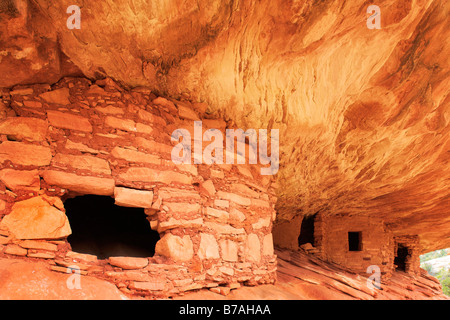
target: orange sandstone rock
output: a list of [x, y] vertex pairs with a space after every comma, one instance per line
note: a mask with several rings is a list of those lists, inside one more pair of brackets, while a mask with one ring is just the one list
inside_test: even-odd
[[69, 89], [67, 88], [61, 88], [59, 89], [43, 93], [39, 95], [42, 99], [49, 103], [53, 103], [62, 105], [66, 105], [70, 104], [69, 95]]
[[151, 152], [172, 154], [171, 153], [173, 147], [169, 145], [150, 140], [140, 137], [136, 137], [135, 141], [139, 147], [143, 148]]
[[58, 245], [47, 242], [34, 240], [24, 240], [19, 243], [19, 244], [21, 247], [29, 249], [39, 249], [51, 251], [57, 251], [57, 246]]
[[201, 233], [200, 236], [200, 243], [199, 248], [197, 253], [201, 260], [202, 259], [219, 259], [220, 257], [219, 251], [219, 247], [215, 237], [213, 235], [205, 233]]
[[130, 189], [131, 188], [115, 187], [114, 192], [115, 204], [121, 206], [130, 207], [151, 208], [153, 199], [153, 191]]
[[138, 111], [138, 116], [140, 120], [150, 123], [162, 125], [166, 125], [166, 123], [164, 120], [164, 119], [149, 112], [141, 109], [141, 110]]
[[123, 269], [141, 269], [147, 266], [148, 264], [148, 259], [146, 258], [128, 257], [124, 257], [118, 256], [116, 257], [110, 257], [108, 260], [110, 264], [119, 267]]
[[135, 132], [136, 131], [136, 124], [133, 120], [117, 118], [118, 117], [107, 116], [105, 120], [105, 125], [111, 127], [116, 128], [122, 130]]
[[24, 170], [4, 169], [0, 171], [0, 180], [10, 189], [14, 191], [17, 190], [22, 190], [39, 191], [40, 187], [40, 181], [39, 174], [38, 170], [34, 170], [28, 171]]
[[[11, 211], [8, 215], [4, 217], [0, 223], [0, 228], [6, 228], [12, 235], [18, 239], [56, 239], [65, 237], [71, 234], [71, 229], [66, 215], [60, 210], [50, 204], [46, 197], [38, 197], [40, 196], [17, 202], [13, 206]], [[60, 203], [62, 201], [58, 199]]]
[[235, 241], [227, 239], [223, 239], [219, 241], [219, 242], [221, 250], [221, 255], [223, 260], [233, 262], [237, 262], [238, 260], [238, 245]]
[[148, 163], [157, 164], [157, 165], [161, 164], [161, 160], [159, 156], [152, 154], [150, 154], [143, 152], [132, 150], [120, 147], [116, 147], [112, 150], [111, 155], [117, 158], [123, 159], [131, 162], [142, 163]]
[[68, 129], [85, 132], [92, 132], [92, 126], [87, 118], [81, 116], [63, 112], [52, 110], [48, 110], [47, 113], [48, 119], [51, 125], [59, 128]]
[[186, 235], [182, 237], [167, 233], [157, 242], [155, 249], [155, 253], [180, 262], [184, 261], [188, 261], [192, 259], [194, 253], [193, 250], [193, 245], [190, 237]]
[[41, 119], [25, 117], [15, 117], [13, 118], [8, 118], [0, 123], [0, 134], [5, 134], [12, 137], [17, 140], [27, 139], [34, 141], [44, 141], [46, 137], [48, 126], [47, 121]]
[[108, 178], [104, 178], [88, 176], [82, 176], [75, 174], [61, 171], [51, 170], [46, 170], [43, 174], [44, 180], [50, 185], [57, 186], [77, 192], [84, 194], [109, 195], [113, 195], [114, 191], [115, 183], [114, 179]]
[[26, 256], [28, 251], [28, 250], [23, 248], [18, 245], [14, 244], [8, 244], [5, 250], [6, 255], [7, 254], [21, 256]]
[[111, 175], [111, 170], [107, 161], [103, 159], [96, 157], [88, 155], [74, 155], [57, 153], [52, 160], [52, 166], [61, 166], [66, 168], [70, 167], [81, 170], [85, 170], [90, 171], [94, 173], [98, 173], [107, 175]]
[[186, 184], [192, 184], [192, 178], [186, 175], [179, 173], [171, 171], [162, 171], [148, 168], [140, 167], [132, 167], [128, 168], [126, 172], [119, 174], [119, 177], [124, 180], [132, 181], [151, 182], [177, 183]]
[[246, 256], [249, 261], [253, 261], [257, 262], [260, 261], [261, 257], [261, 245], [257, 234], [252, 233], [248, 235], [245, 250], [246, 248]]
[[134, 281], [131, 283], [130, 288], [131, 289], [146, 291], [161, 291], [166, 289], [166, 282], [165, 282], [161, 280], [153, 280], [151, 281], [141, 281], [143, 282]]
[[49, 165], [52, 158], [52, 154], [50, 148], [42, 146], [27, 144], [19, 142], [5, 141], [0, 144], [0, 163], [9, 160], [16, 164], [23, 165], [44, 166]]
[[218, 191], [217, 194], [218, 197], [224, 199], [229, 200], [235, 203], [243, 206], [247, 206], [251, 205], [251, 199], [238, 195], [238, 194], [220, 191]]

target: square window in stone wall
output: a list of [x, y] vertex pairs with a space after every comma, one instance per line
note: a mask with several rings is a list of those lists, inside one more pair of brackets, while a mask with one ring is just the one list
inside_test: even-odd
[[362, 232], [360, 231], [356, 231], [358, 232], [351, 231], [353, 232], [348, 232], [348, 250], [351, 251], [362, 251]]

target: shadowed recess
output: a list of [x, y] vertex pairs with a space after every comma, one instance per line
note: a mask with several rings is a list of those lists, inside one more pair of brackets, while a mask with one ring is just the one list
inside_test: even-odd
[[153, 256], [156, 243], [160, 238], [158, 233], [150, 229], [150, 225], [142, 208], [135, 208], [121, 207], [114, 204], [114, 199], [110, 197], [89, 195], [85, 195], [66, 200], [64, 204], [69, 221], [72, 229], [72, 234], [67, 238], [74, 252], [84, 253], [96, 255], [99, 259], [103, 259], [113, 256], [146, 257]]
[[394, 263], [397, 267], [396, 270], [401, 271], [406, 271], [406, 262], [408, 255], [408, 248], [400, 244], [399, 243], [397, 251], [397, 255], [395, 258]]
[[302, 221], [300, 234], [298, 238], [298, 242], [299, 246], [303, 245], [304, 244], [309, 243], [314, 246], [314, 220], [316, 216], [317, 215], [311, 215], [313, 216], [308, 216], [304, 217]]

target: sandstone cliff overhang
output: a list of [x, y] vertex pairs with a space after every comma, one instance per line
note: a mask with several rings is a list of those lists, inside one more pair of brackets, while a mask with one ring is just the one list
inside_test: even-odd
[[192, 6], [187, 2], [169, 2], [161, 6], [158, 1], [100, 1], [84, 3], [80, 30], [66, 27], [68, 1], [5, 1], [1, 11], [1, 39], [0, 86], [10, 88], [18, 84], [55, 83], [62, 75], [83, 75], [92, 79], [110, 77], [129, 87], [145, 86], [158, 93], [208, 104], [207, 114], [233, 122], [243, 128], [279, 128], [281, 150], [277, 209], [279, 222], [290, 221], [297, 216], [310, 215], [320, 211], [330, 214], [362, 214], [383, 219], [397, 235], [418, 235], [424, 252], [450, 246], [449, 155], [449, 42], [449, 2], [442, 0], [387, 2], [381, 4], [382, 29], [367, 29], [366, 24], [367, 15], [364, 1], [287, 2], [281, 1], [201, 1]]

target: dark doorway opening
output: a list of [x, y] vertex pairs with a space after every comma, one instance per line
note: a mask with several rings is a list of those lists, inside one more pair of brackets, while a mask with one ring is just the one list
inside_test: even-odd
[[362, 232], [348, 232], [348, 239], [349, 251], [362, 251]]
[[401, 244], [398, 244], [397, 250], [397, 254], [395, 258], [394, 259], [394, 263], [396, 266], [396, 270], [402, 271], [406, 271], [406, 262], [408, 255], [408, 248], [405, 246]]
[[74, 252], [91, 254], [95, 255], [100, 259], [105, 259], [112, 256], [145, 257], [150, 257], [154, 255], [156, 242], [160, 239], [158, 232], [151, 230], [150, 225], [147, 219], [143, 208], [135, 208], [121, 207], [114, 204], [114, 199], [106, 196], [85, 195], [65, 200], [64, 204], [69, 222], [73, 233], [67, 238]]
[[304, 244], [309, 243], [313, 246], [314, 246], [314, 223], [316, 215], [316, 214], [312, 215], [303, 217], [303, 221], [302, 219], [300, 234], [298, 238], [298, 245], [300, 246]]

